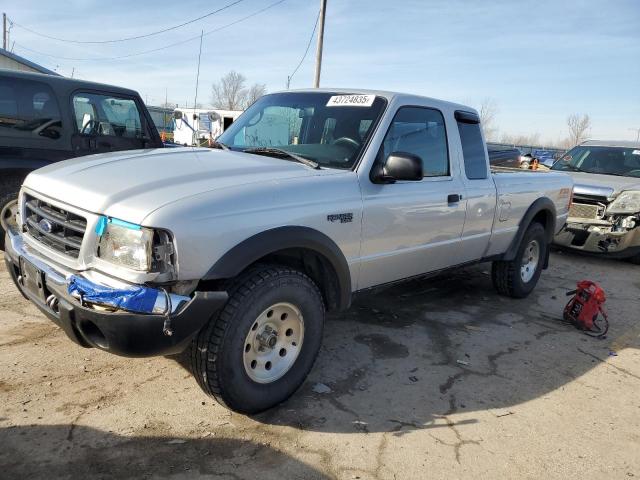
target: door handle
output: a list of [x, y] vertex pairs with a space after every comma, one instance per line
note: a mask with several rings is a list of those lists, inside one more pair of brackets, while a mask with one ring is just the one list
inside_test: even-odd
[[456, 194], [449, 194], [447, 198], [447, 202], [450, 204], [455, 203], [457, 203], [462, 199], [462, 195]]

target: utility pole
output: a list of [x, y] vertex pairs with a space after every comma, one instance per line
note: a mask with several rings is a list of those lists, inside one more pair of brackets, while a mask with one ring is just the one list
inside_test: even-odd
[[7, 50], [8, 33], [7, 30], [7, 18], [6, 13], [3, 13], [3, 50]]
[[315, 73], [314, 88], [319, 88], [320, 84], [320, 80], [322, 59], [323, 42], [325, 21], [326, 8], [327, 0], [321, 0], [318, 37], [317, 46], [316, 60]]

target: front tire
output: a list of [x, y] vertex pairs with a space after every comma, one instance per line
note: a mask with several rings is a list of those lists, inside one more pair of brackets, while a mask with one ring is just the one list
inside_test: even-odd
[[239, 278], [229, 290], [229, 299], [226, 305], [201, 331], [192, 343], [190, 355], [192, 371], [202, 389], [222, 405], [239, 413], [252, 414], [266, 410], [284, 401], [295, 392], [304, 381], [315, 361], [321, 344], [325, 312], [322, 296], [314, 282], [302, 272], [283, 266], [265, 266], [253, 270]]
[[540, 277], [548, 247], [544, 227], [539, 223], [535, 222], [528, 227], [520, 243], [514, 260], [508, 261], [494, 261], [492, 265], [492, 278], [493, 284], [498, 293], [515, 298], [524, 298], [529, 295], [536, 285]]

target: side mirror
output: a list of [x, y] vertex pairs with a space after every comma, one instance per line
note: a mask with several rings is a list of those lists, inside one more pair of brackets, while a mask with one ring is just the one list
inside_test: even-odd
[[419, 156], [406, 152], [392, 152], [386, 159], [379, 169], [378, 173], [375, 177], [376, 183], [393, 183], [396, 181], [419, 181], [423, 179], [423, 164], [422, 160]]

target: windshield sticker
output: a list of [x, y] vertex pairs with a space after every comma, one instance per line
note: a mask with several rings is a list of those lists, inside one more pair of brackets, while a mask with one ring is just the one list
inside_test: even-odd
[[633, 150], [632, 153], [634, 155], [640, 155], [640, 150]]
[[328, 107], [351, 106], [367, 107], [371, 107], [376, 97], [375, 95], [335, 95], [330, 98], [326, 105]]

